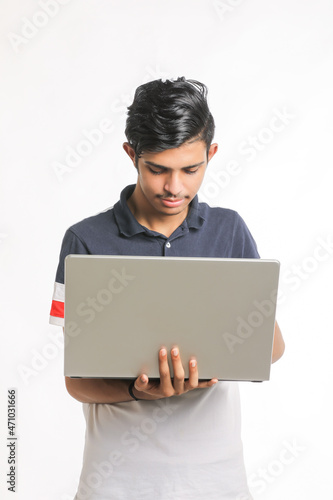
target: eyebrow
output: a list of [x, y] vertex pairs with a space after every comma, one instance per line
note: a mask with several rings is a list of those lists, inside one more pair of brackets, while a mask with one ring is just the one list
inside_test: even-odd
[[[162, 165], [160, 165], [150, 161], [144, 161], [144, 163], [154, 167], [162, 169], [167, 170], [170, 168]], [[182, 170], [184, 169], [188, 169], [198, 167], [204, 164], [205, 163], [203, 160], [202, 162], [195, 164], [187, 166], [181, 168]]]

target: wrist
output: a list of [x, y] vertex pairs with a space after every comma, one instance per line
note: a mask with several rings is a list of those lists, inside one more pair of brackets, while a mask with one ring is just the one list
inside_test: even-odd
[[160, 399], [160, 398], [143, 391], [141, 391], [135, 388], [134, 383], [135, 385], [135, 380], [132, 380], [128, 386], [128, 392], [131, 398], [131, 400], [136, 401], [146, 400], [147, 401], [153, 400]]
[[134, 386], [135, 382], [135, 380], [134, 380], [132, 381], [131, 381], [128, 387], [128, 392], [131, 398], [136, 401], [140, 400], [140, 398], [137, 394], [137, 392]]

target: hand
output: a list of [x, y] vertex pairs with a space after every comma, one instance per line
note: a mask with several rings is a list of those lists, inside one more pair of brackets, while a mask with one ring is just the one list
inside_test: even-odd
[[171, 380], [169, 365], [167, 356], [167, 352], [165, 348], [160, 349], [159, 354], [159, 367], [160, 379], [150, 381], [147, 375], [143, 374], [138, 377], [134, 384], [134, 393], [137, 398], [142, 399], [157, 399], [169, 397], [176, 395], [180, 395], [197, 388], [207, 388], [212, 386], [219, 381], [213, 378], [209, 381], [199, 381], [197, 361], [193, 358], [189, 360], [189, 378], [185, 380], [185, 374], [178, 347], [174, 347], [171, 351], [171, 357], [174, 376]]

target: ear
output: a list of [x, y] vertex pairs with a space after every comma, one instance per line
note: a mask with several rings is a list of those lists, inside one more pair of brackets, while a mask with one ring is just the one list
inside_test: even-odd
[[210, 161], [217, 152], [218, 150], [218, 144], [216, 143], [212, 144], [211, 145], [208, 152], [208, 162]]
[[133, 148], [132, 148], [128, 142], [124, 142], [123, 144], [123, 148], [128, 155], [132, 161], [135, 167], [136, 167], [135, 160], [135, 152]]

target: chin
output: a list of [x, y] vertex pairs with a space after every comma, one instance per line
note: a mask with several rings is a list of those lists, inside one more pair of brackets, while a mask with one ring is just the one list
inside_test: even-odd
[[172, 208], [159, 210], [163, 215], [172, 216], [179, 215], [188, 209], [188, 205], [187, 205], [181, 209], [174, 207], [176, 208]]

